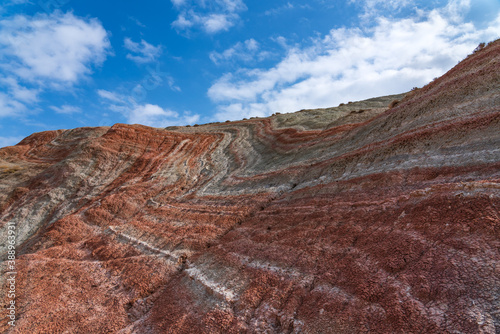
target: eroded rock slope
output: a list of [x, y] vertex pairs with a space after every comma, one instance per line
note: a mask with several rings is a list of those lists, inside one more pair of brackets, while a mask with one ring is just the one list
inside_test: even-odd
[[[329, 109], [311, 110], [234, 122], [162, 129], [133, 125], [54, 131], [34, 134], [15, 146], [0, 149], [0, 254], [6, 258], [6, 223], [17, 224], [17, 290], [18, 320], [14, 330], [2, 321], [0, 332], [18, 333], [500, 333], [500, 44], [499, 40], [468, 57], [442, 77], [405, 95], [366, 100]], [[389, 110], [392, 99], [402, 100]], [[2, 310], [8, 300], [2, 292]]]

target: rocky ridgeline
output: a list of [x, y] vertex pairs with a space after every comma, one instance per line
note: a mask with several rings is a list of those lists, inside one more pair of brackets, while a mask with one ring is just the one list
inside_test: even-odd
[[[53, 131], [33, 134], [17, 145], [0, 149], [0, 254], [7, 259], [7, 224], [16, 225], [16, 305], [17, 319], [15, 329], [2, 321], [0, 332], [17, 333], [496, 333], [500, 331], [500, 54], [500, 40], [471, 55], [433, 83], [404, 95], [372, 99], [328, 108], [232, 122], [162, 129], [133, 125]], [[8, 293], [1, 293], [1, 310], [9, 305]], [[1, 277], [2, 289], [7, 286], [5, 275]]]

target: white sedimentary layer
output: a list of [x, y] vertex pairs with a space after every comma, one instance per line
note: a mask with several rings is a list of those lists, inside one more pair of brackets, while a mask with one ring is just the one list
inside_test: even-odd
[[211, 280], [201, 272], [197, 267], [191, 267], [185, 270], [185, 271], [189, 276], [202, 284], [211, 290], [224, 297], [225, 300], [229, 302], [234, 302], [237, 298], [237, 294], [232, 290], [215, 281]]

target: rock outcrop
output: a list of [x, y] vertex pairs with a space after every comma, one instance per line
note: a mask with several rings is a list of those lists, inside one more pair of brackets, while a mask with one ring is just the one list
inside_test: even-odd
[[[471, 55], [439, 79], [404, 95], [373, 99], [320, 110], [310, 110], [233, 122], [161, 129], [132, 125], [53, 131], [33, 134], [17, 145], [0, 149], [0, 255], [6, 259], [7, 223], [15, 224], [17, 234], [16, 327], [0, 322], [0, 332], [13, 333], [500, 333], [500, 40]], [[6, 282], [2, 275], [1, 310], [7, 307]]]

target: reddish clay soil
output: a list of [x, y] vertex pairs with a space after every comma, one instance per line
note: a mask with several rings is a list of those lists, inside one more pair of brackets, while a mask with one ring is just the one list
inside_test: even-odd
[[[161, 129], [133, 125], [53, 131], [33, 134], [17, 145], [0, 149], [0, 256], [7, 259], [7, 223], [15, 224], [17, 236], [16, 325], [13, 329], [5, 319], [7, 303], [6, 278], [2, 275], [0, 333], [461, 333], [500, 333], [500, 40], [466, 58], [448, 73], [387, 107], [395, 97], [378, 98], [327, 109], [311, 110], [243, 121]], [[8, 271], [4, 260], [1, 272]]]

